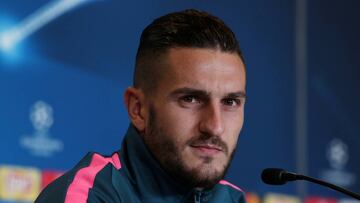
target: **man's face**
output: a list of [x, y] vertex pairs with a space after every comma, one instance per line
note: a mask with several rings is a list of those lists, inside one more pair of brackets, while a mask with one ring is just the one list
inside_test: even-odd
[[237, 140], [243, 124], [245, 95], [245, 67], [237, 54], [226, 53], [213, 49], [187, 48], [175, 48], [169, 50], [164, 56], [165, 64], [164, 71], [154, 93], [147, 98], [149, 111], [144, 134], [144, 140], [150, 150], [166, 171], [179, 180], [194, 187], [211, 187], [222, 179], [228, 167], [237, 144]]

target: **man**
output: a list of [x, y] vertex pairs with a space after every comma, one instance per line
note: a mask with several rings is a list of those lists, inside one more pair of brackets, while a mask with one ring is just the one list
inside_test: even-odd
[[221, 20], [209, 14], [195, 10], [187, 10], [169, 14], [155, 20], [143, 31], [137, 53], [133, 87], [128, 88], [125, 93], [125, 101], [131, 123], [120, 151], [115, 153], [110, 157], [105, 157], [95, 153], [89, 153], [71, 170], [48, 186], [35, 202], [67, 202], [157, 202], [245, 202], [244, 194], [240, 189], [226, 181], [222, 180], [231, 161], [243, 123], [245, 96], [245, 69], [243, 57], [234, 34]]

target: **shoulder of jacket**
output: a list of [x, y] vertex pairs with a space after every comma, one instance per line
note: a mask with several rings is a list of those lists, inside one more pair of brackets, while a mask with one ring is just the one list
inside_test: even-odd
[[92, 189], [94, 185], [95, 179], [100, 171], [101, 172], [109, 163], [115, 168], [120, 170], [121, 165], [118, 153], [114, 153], [112, 156], [108, 157], [103, 156], [97, 153], [90, 152], [76, 164], [77, 165], [60, 177], [48, 185], [41, 193], [37, 199], [35, 203], [48, 202], [66, 202], [64, 203], [72, 202], [76, 202], [78, 203], [85, 202], [88, 197], [90, 189]]

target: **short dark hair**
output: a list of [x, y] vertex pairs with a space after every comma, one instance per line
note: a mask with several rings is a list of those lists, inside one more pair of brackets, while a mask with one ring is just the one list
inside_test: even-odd
[[171, 13], [163, 16], [156, 19], [144, 29], [141, 35], [140, 42], [136, 57], [135, 69], [133, 83], [134, 87], [143, 89], [146, 94], [157, 87], [157, 79], [159, 79], [161, 72], [159, 56], [165, 53], [171, 48], [205, 48], [216, 49], [230, 53], [236, 53], [245, 65], [245, 62], [238, 42], [235, 35], [227, 25], [220, 19], [208, 13], [192, 9], [182, 11]]

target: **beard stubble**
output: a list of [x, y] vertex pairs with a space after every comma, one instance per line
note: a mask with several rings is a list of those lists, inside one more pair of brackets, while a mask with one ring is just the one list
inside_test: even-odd
[[[148, 132], [142, 136], [145, 143], [153, 155], [158, 161], [164, 170], [178, 182], [188, 187], [195, 188], [211, 188], [222, 179], [223, 179], [234, 155], [235, 149], [230, 152], [227, 145], [218, 136], [207, 134], [201, 134], [190, 139], [182, 146], [164, 132], [157, 119], [154, 106], [150, 106], [149, 117], [149, 123], [145, 132]], [[215, 159], [212, 157], [203, 157], [203, 163], [198, 167], [189, 167], [185, 162], [184, 157], [181, 157], [181, 153], [186, 146], [196, 145], [198, 144], [210, 144], [215, 145], [222, 149], [222, 153], [229, 157], [222, 170], [218, 171], [213, 168], [211, 164]]]

